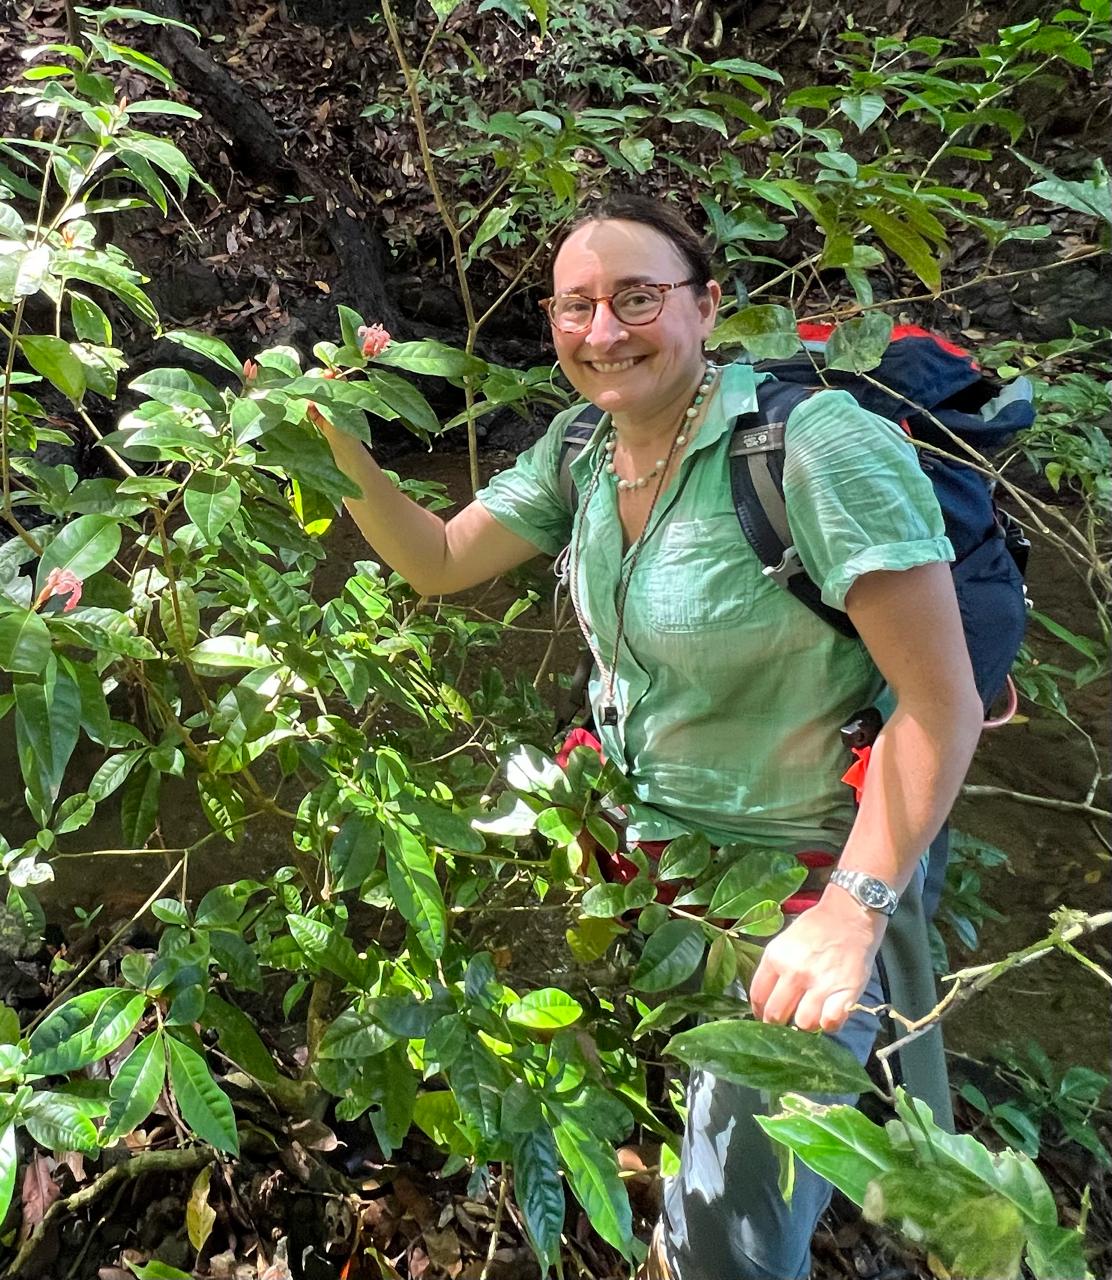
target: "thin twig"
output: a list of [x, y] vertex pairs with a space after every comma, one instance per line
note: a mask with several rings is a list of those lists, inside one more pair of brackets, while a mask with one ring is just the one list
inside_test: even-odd
[[484, 1265], [478, 1280], [489, 1280], [498, 1246], [502, 1220], [505, 1209], [508, 1184], [507, 1168], [503, 1167], [499, 1183], [499, 1192], [490, 1240]]

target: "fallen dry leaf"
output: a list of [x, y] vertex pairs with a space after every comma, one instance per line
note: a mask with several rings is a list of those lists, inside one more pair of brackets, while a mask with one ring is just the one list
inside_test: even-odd
[[61, 1195], [61, 1189], [51, 1176], [54, 1165], [53, 1159], [38, 1152], [29, 1162], [25, 1170], [21, 1192], [23, 1216], [19, 1236], [21, 1242], [29, 1237], [33, 1229], [43, 1218], [50, 1207]]

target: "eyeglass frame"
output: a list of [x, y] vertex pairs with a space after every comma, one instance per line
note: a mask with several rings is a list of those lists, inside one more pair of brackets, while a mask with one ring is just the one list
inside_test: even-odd
[[[610, 295], [602, 295], [595, 297], [575, 292], [551, 296], [540, 300], [538, 304], [545, 314], [551, 327], [558, 332], [571, 334], [588, 332], [593, 323], [600, 303], [605, 302], [613, 314], [612, 302], [615, 297], [628, 290], [639, 288], [653, 288], [661, 291], [660, 310], [649, 320], [633, 322], [622, 320], [615, 315], [615, 319], [621, 324], [633, 327], [641, 327], [655, 322], [660, 316], [669, 293], [679, 288], [697, 285], [701, 282], [696, 276], [679, 282], [638, 282], [625, 285]], [[583, 327], [570, 330], [560, 328], [556, 323], [549, 309], [558, 298], [576, 298], [591, 302], [593, 306], [590, 318]]]

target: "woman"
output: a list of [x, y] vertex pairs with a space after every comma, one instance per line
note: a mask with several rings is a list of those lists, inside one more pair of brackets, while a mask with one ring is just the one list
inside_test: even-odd
[[[919, 858], [949, 812], [979, 734], [982, 720], [947, 564], [952, 554], [932, 490], [902, 433], [839, 391], [820, 391], [793, 411], [787, 433], [784, 488], [792, 534], [805, 566], [829, 603], [846, 610], [864, 643], [845, 638], [768, 580], [741, 533], [730, 492], [727, 450], [734, 418], [754, 408], [757, 374], [747, 365], [709, 366], [702, 351], [722, 294], [698, 238], [667, 206], [637, 196], [607, 200], [578, 218], [557, 244], [548, 313], [560, 366], [576, 391], [608, 414], [572, 468], [579, 508], [571, 514], [557, 475], [566, 415], [447, 525], [401, 496], [353, 439], [327, 430], [336, 458], [364, 493], [347, 505], [369, 541], [419, 592], [432, 595], [461, 590], [566, 545], [575, 609], [597, 662], [590, 695], [605, 755], [622, 765], [633, 786], [627, 840], [664, 840], [696, 828], [718, 843], [745, 841], [797, 850], [840, 850], [838, 877], [766, 947], [748, 994], [756, 1018], [834, 1034], [864, 1061], [875, 1035], [875, 1018], [853, 1006], [879, 1002], [876, 958], [894, 899], [910, 893]], [[809, 1240], [831, 1189], [821, 1178], [801, 1168], [790, 1207], [779, 1196], [775, 1155], [752, 1117], [766, 1102], [760, 1094], [695, 1073], [680, 1172], [667, 1187], [655, 1266], [679, 1280], [788, 1280], [809, 1274]], [[838, 726], [888, 685], [896, 704], [874, 747], [859, 809], [839, 780], [844, 764]]]

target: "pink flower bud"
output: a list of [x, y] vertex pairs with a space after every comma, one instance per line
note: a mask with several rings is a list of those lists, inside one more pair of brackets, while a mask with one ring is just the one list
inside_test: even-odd
[[392, 340], [391, 336], [380, 323], [369, 326], [363, 326], [358, 329], [358, 336], [363, 339], [362, 354], [368, 358], [375, 358], [387, 349]]
[[52, 597], [69, 596], [68, 600], [63, 607], [62, 612], [68, 612], [77, 607], [80, 600], [83, 588], [83, 580], [68, 569], [54, 568], [48, 573], [44, 587], [36, 599], [34, 609], [39, 609]]
[[243, 362], [242, 373], [243, 379], [246, 384], [250, 385], [257, 379], [259, 368], [257, 364], [252, 359], [248, 359]]

